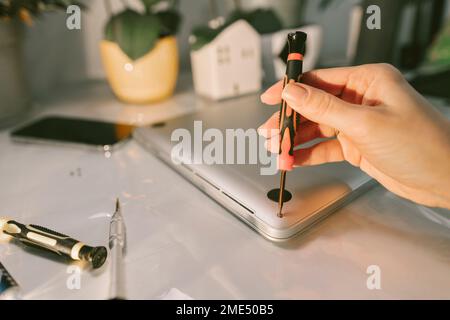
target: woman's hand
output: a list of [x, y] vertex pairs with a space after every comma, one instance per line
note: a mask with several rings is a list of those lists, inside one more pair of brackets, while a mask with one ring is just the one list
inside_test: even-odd
[[[353, 67], [316, 70], [303, 75], [301, 84], [290, 84], [283, 90], [281, 81], [269, 89], [260, 97], [263, 102], [270, 105], [280, 105], [281, 97], [304, 118], [298, 129], [296, 137], [296, 146], [318, 138], [336, 138], [321, 142], [311, 147], [300, 149], [295, 152], [295, 165], [300, 166], [316, 165], [332, 162], [346, 161], [360, 168], [391, 191], [403, 197], [428, 206], [450, 208], [450, 121], [433, 108], [424, 98], [411, 87], [398, 70], [387, 64], [378, 64]], [[279, 138], [277, 134], [270, 136], [266, 133], [278, 129], [278, 112], [260, 127], [260, 133], [267, 137], [266, 147], [272, 152], [278, 153]]]

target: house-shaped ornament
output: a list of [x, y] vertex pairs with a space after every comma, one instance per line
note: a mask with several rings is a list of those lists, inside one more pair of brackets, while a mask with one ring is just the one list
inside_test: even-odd
[[209, 43], [197, 50], [191, 50], [191, 59], [194, 87], [197, 94], [216, 100], [234, 97], [250, 93], [257, 92], [261, 89], [262, 76], [261, 53], [261, 37], [257, 32], [250, 24], [243, 20], [238, 20], [226, 28], [221, 32]]

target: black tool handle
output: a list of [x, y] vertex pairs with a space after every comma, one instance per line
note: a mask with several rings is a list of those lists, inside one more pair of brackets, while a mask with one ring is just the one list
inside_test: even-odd
[[81, 242], [68, 236], [38, 225], [25, 225], [13, 220], [7, 222], [3, 229], [4, 233], [18, 240], [27, 245], [47, 250], [70, 258], [74, 260], [81, 260], [91, 262], [94, 268], [98, 268], [105, 262], [107, 255], [107, 251], [105, 247], [94, 247], [88, 246]]
[[[295, 137], [300, 117], [283, 99], [280, 108], [280, 114], [279, 125], [280, 133], [279, 156], [278, 166], [281, 171], [289, 171], [293, 169], [294, 163], [294, 157]], [[288, 84], [294, 82], [299, 82], [303, 71], [303, 58], [305, 51], [307, 35], [302, 32], [295, 32], [288, 35], [288, 40], [289, 53], [287, 61], [286, 75], [284, 79], [283, 88]]]

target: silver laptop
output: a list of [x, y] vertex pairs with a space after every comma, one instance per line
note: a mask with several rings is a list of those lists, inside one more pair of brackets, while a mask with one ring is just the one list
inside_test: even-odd
[[[292, 199], [284, 204], [284, 218], [277, 217], [278, 203], [268, 198], [268, 192], [279, 187], [279, 174], [271, 175], [263, 171], [273, 171], [266, 162], [250, 160], [249, 150], [252, 133], [278, 109], [261, 105], [258, 96], [248, 96], [243, 98], [219, 103], [212, 102], [200, 111], [171, 120], [135, 130], [134, 137], [141, 145], [179, 173], [241, 220], [265, 237], [274, 241], [286, 240], [305, 230], [372, 186], [374, 181], [358, 169], [346, 163], [328, 164], [315, 167], [298, 168], [287, 174], [286, 188], [292, 195]], [[233, 147], [235, 159], [225, 159], [231, 152], [224, 146], [230, 141], [226, 141], [227, 131], [232, 133], [234, 129], [243, 129], [248, 135], [245, 161], [237, 161], [237, 154], [243, 147], [236, 140]], [[205, 148], [218, 138], [211, 133], [222, 133], [223, 151], [224, 164], [212, 164], [201, 159], [205, 152]], [[192, 138], [190, 145], [192, 149], [186, 148], [180, 152], [180, 133], [189, 133]], [[199, 137], [211, 128], [209, 138], [195, 147], [194, 137]], [[262, 144], [258, 144], [259, 152]], [[218, 151], [211, 153], [215, 156]], [[202, 130], [199, 135], [200, 124]]]

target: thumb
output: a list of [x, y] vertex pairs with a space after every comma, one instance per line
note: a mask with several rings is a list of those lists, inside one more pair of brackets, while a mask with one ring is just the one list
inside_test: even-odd
[[363, 108], [360, 106], [348, 103], [339, 98], [319, 89], [307, 85], [302, 83], [293, 83], [287, 85], [282, 94], [283, 98], [291, 108], [303, 116], [314, 122], [327, 125], [343, 132], [347, 131], [358, 122], [357, 118], [360, 115]]

